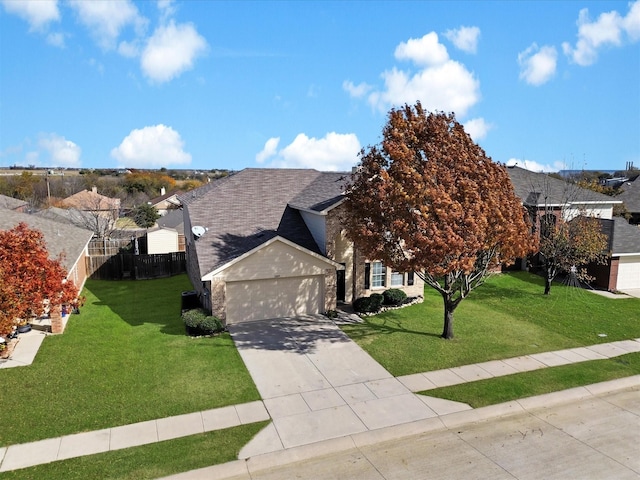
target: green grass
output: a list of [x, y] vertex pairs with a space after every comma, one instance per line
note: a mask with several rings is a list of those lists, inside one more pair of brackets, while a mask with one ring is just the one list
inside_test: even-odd
[[609, 299], [581, 289], [554, 284], [550, 296], [543, 296], [543, 281], [540, 277], [524, 272], [516, 272], [492, 277], [459, 305], [455, 312], [454, 330], [456, 338], [449, 340], [440, 339], [443, 323], [443, 305], [441, 296], [431, 288], [426, 288], [424, 303], [366, 318], [363, 323], [343, 327], [344, 331], [395, 376], [421, 372], [529, 354], [640, 337], [640, 299]]
[[575, 364], [555, 367], [490, 379], [483, 380], [421, 392], [422, 394], [466, 403], [475, 408], [496, 404], [518, 399], [600, 382], [640, 374], [640, 353], [632, 353], [611, 359], [591, 361]]
[[269, 422], [259, 422], [240, 426], [143, 446], [55, 462], [0, 474], [2, 480], [18, 479], [79, 480], [92, 479], [115, 480], [137, 480], [157, 478], [235, 460], [242, 446]]
[[4, 420], [0, 429], [0, 446], [100, 429], [256, 400], [260, 397], [229, 335], [225, 334], [211, 338], [190, 338], [185, 335], [180, 315], [181, 292], [192, 288], [185, 274], [171, 278], [143, 281], [88, 281], [85, 288], [86, 303], [79, 315], [71, 315], [65, 334], [46, 338], [32, 366], [0, 370], [0, 403]]

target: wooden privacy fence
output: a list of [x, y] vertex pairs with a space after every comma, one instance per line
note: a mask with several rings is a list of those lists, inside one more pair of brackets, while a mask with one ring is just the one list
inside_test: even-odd
[[148, 279], [172, 276], [186, 272], [186, 252], [174, 252], [165, 254], [143, 254], [139, 255], [120, 253], [116, 255], [98, 255], [87, 257], [87, 275], [93, 279], [113, 280], [126, 279]]
[[88, 254], [91, 256], [109, 256], [119, 254], [122, 248], [132, 250], [132, 242], [130, 238], [95, 238], [90, 241], [88, 247]]

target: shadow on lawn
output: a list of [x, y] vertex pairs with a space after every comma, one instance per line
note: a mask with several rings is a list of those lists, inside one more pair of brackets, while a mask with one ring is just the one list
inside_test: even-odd
[[87, 281], [86, 288], [98, 299], [92, 304], [107, 307], [125, 322], [133, 327], [148, 324], [155, 324], [160, 326], [160, 332], [170, 335], [185, 335], [185, 328], [180, 315], [181, 290], [174, 287], [180, 287], [174, 278], [141, 281], [131, 280], [112, 281], [100, 280]]
[[436, 333], [420, 331], [404, 328], [400, 322], [396, 322], [384, 320], [381, 324], [372, 322], [365, 318], [362, 324], [356, 324], [352, 327], [349, 328], [350, 337], [357, 339], [365, 338], [369, 336], [376, 336], [382, 334], [387, 334], [403, 333], [422, 336], [434, 337], [438, 338], [442, 335]]

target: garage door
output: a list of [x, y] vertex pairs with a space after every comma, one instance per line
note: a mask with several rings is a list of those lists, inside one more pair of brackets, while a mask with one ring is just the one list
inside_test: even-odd
[[310, 313], [321, 313], [324, 309], [323, 276], [310, 276], [308, 277], [294, 277], [236, 282], [228, 282], [226, 288], [227, 312], [227, 323], [239, 323], [245, 321], [300, 315]]
[[640, 288], [640, 256], [631, 256], [629, 257], [620, 257], [618, 268], [618, 276], [616, 288], [619, 290], [632, 289], [636, 289]]

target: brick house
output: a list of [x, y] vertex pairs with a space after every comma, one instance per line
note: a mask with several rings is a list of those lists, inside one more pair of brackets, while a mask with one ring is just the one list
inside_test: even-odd
[[[21, 213], [9, 210], [0, 209], [0, 230], [10, 230], [23, 221], [30, 229], [40, 231], [43, 235], [50, 258], [57, 258], [60, 254], [64, 254], [62, 264], [67, 271], [67, 280], [71, 281], [77, 286], [79, 291], [83, 288], [87, 277], [86, 259], [88, 255], [88, 244], [93, 236], [93, 232], [68, 224], [57, 222], [40, 216]], [[63, 333], [68, 317], [60, 317], [60, 305], [52, 306], [51, 333]]]

